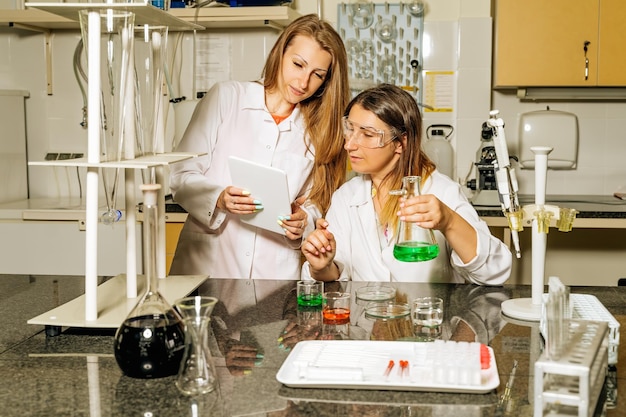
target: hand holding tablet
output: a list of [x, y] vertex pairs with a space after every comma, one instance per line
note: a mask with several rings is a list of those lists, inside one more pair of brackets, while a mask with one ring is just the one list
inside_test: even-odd
[[263, 204], [264, 208], [254, 213], [239, 216], [245, 223], [281, 234], [285, 233], [282, 226], [277, 223], [279, 216], [287, 217], [291, 215], [291, 203], [289, 195], [287, 177], [285, 172], [279, 169], [232, 156], [229, 156], [229, 166], [233, 185], [249, 190], [252, 196]]

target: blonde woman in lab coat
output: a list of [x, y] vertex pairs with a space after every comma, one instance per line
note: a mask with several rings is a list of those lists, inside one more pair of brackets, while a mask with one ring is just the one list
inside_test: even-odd
[[[301, 248], [306, 260], [302, 270], [302, 278], [329, 281], [348, 279], [364, 281], [467, 282], [476, 284], [501, 285], [509, 278], [513, 256], [505, 245], [491, 234], [488, 228], [465, 197], [459, 185], [438, 171], [421, 149], [421, 115], [415, 99], [407, 92], [395, 86], [384, 84], [362, 92], [350, 102], [345, 112], [344, 123], [345, 147], [353, 170], [359, 174], [336, 191], [325, 219], [317, 219], [317, 229], [309, 235]], [[424, 262], [400, 262], [393, 257], [394, 235], [399, 220], [418, 223], [422, 228], [433, 229], [441, 252], [435, 259]], [[419, 175], [422, 179], [421, 187], [422, 195], [406, 199], [388, 194], [392, 190], [401, 189], [402, 178], [408, 175]]]
[[[181, 233], [170, 271], [172, 275], [208, 275], [212, 277], [270, 279], [298, 279], [300, 272], [300, 247], [305, 229], [309, 223], [306, 211], [301, 208], [304, 203], [323, 212], [328, 208], [332, 192], [344, 181], [346, 161], [341, 124], [342, 112], [349, 100], [346, 53], [342, 40], [332, 26], [315, 15], [307, 15], [294, 20], [281, 34], [270, 52], [263, 71], [263, 80], [254, 82], [229, 81], [216, 84], [198, 104], [176, 151], [203, 153], [207, 155], [172, 165], [170, 185], [174, 198], [189, 214]], [[285, 170], [293, 209], [292, 215], [276, 219], [285, 231], [281, 234], [250, 226], [240, 221], [240, 216], [263, 209], [263, 202], [256, 199], [253, 191], [232, 183], [228, 165], [229, 155]]]

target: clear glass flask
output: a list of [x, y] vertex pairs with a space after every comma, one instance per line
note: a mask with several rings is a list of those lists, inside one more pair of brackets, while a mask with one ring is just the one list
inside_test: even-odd
[[[438, 256], [439, 252], [439, 247], [432, 230], [422, 228], [414, 222], [400, 221], [399, 220], [393, 254], [397, 260], [405, 262], [419, 262], [432, 260]], [[407, 198], [420, 195], [420, 188], [421, 176], [404, 176], [402, 183], [402, 190], [397, 193]]]
[[144, 196], [144, 206], [143, 239], [145, 266], [144, 266], [147, 283], [146, 291], [116, 332], [114, 343], [114, 352], [117, 363], [126, 376], [137, 378], [159, 378], [177, 374], [183, 357], [185, 338], [183, 322], [179, 315], [158, 291], [157, 286], [158, 280], [157, 275], [156, 246], [158, 217], [157, 195], [161, 186], [157, 184], [147, 184], [140, 186]]
[[192, 396], [211, 392], [216, 389], [217, 381], [212, 355], [209, 346], [210, 322], [211, 314], [218, 300], [214, 297], [200, 296], [182, 298], [175, 302], [175, 306], [182, 316], [185, 328], [185, 349], [175, 386], [184, 394]]

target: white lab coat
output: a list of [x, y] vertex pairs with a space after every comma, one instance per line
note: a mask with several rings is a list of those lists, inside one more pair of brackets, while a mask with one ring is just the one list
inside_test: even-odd
[[[392, 232], [388, 240], [379, 238], [376, 216], [371, 193], [371, 178], [367, 175], [359, 175], [343, 185], [333, 196], [331, 205], [326, 216], [329, 231], [333, 233], [337, 244], [335, 262], [340, 267], [340, 280], [367, 281], [457, 282], [469, 282], [478, 284], [501, 285], [510, 276], [512, 257], [510, 250], [498, 239], [492, 236], [485, 222], [480, 219], [477, 213], [464, 195], [459, 185], [436, 170], [427, 180], [421, 189], [422, 194], [433, 194], [441, 201], [468, 221], [476, 229], [478, 245], [477, 256], [466, 264], [451, 249], [442, 233], [438, 231], [434, 231], [440, 250], [439, 254], [434, 260], [423, 262], [400, 262], [393, 257], [394, 236]], [[308, 261], [302, 267], [302, 279], [311, 279]]]
[[182, 139], [176, 150], [183, 152], [205, 152], [207, 155], [174, 164], [171, 168], [170, 186], [175, 200], [189, 213], [179, 239], [170, 274], [175, 275], [207, 275], [226, 278], [283, 279], [298, 279], [300, 272], [300, 241], [291, 241], [283, 235], [256, 228], [240, 221], [239, 217], [216, 208], [217, 199], [225, 187], [232, 185], [228, 164], [228, 157], [232, 155], [284, 170], [287, 174], [291, 201], [304, 194], [313, 164], [313, 149], [307, 149], [304, 137], [305, 127], [297, 105], [291, 115], [277, 126], [265, 106], [263, 85], [258, 83], [230, 81], [216, 84], [198, 104]]

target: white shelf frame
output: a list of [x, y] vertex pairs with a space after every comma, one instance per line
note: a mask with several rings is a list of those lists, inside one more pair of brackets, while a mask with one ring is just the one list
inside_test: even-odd
[[[135, 179], [134, 170], [155, 167], [157, 183], [164, 184], [164, 169], [168, 164], [199, 155], [186, 153], [159, 154], [118, 161], [101, 162], [100, 157], [100, 134], [101, 116], [99, 111], [89, 111], [88, 116], [88, 146], [86, 158], [58, 161], [29, 162], [29, 165], [52, 166], [81, 166], [87, 168], [86, 191], [85, 295], [27, 322], [55, 327], [74, 326], [93, 328], [111, 327], [116, 328], [121, 324], [136, 303], [138, 289], [136, 269], [135, 208]], [[127, 266], [126, 274], [117, 276], [101, 286], [107, 297], [98, 296], [97, 246], [98, 242], [98, 190], [100, 171], [103, 167], [124, 169], [124, 179], [126, 190], [126, 232]], [[119, 3], [114, 4], [94, 3], [27, 3], [27, 7], [34, 7], [70, 19], [77, 19], [81, 10], [88, 10], [89, 28], [87, 33], [88, 45], [88, 108], [96, 109], [100, 108], [100, 36], [100, 11], [109, 9], [135, 12], [135, 25], [166, 25], [181, 28], [193, 29], [197, 25], [189, 24], [159, 9], [147, 4]], [[195, 290], [207, 276], [169, 278], [175, 282], [164, 297], [172, 301]], [[158, 277], [165, 279], [165, 219], [164, 212], [165, 204], [164, 193], [162, 189], [159, 194], [160, 211], [157, 262]], [[110, 288], [117, 288], [125, 277], [127, 294], [122, 291], [110, 291]], [[84, 309], [84, 318], [79, 317], [76, 306]]]

